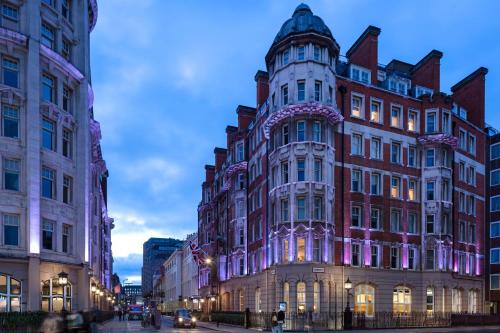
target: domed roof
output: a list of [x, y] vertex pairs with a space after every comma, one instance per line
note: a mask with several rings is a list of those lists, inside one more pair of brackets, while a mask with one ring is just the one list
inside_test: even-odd
[[309, 6], [303, 3], [302, 2], [295, 10], [291, 18], [286, 21], [282, 26], [280, 30], [273, 41], [273, 45], [279, 43], [287, 37], [293, 35], [309, 32], [317, 33], [326, 37], [333, 39], [330, 29], [326, 25], [321, 18], [313, 14]]

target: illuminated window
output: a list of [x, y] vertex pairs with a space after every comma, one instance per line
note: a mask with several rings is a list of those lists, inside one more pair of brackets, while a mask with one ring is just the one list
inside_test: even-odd
[[418, 114], [416, 111], [412, 111], [410, 110], [408, 114], [408, 131], [414, 132], [418, 132]]
[[391, 108], [391, 126], [393, 127], [400, 128], [401, 126], [401, 107], [399, 106], [394, 106], [394, 104]]
[[320, 286], [319, 282], [315, 281], [313, 285], [313, 310], [315, 313], [319, 313], [320, 311]]
[[416, 180], [412, 179], [410, 179], [408, 183], [408, 199], [411, 201], [415, 201], [416, 199], [416, 188], [417, 184]]
[[458, 313], [462, 312], [462, 290], [457, 288], [453, 288], [452, 291], [452, 312], [454, 313]]
[[58, 283], [58, 279], [51, 279], [42, 282], [42, 303], [41, 310], [48, 312], [61, 312], [63, 308], [67, 311], [71, 311], [72, 307], [72, 285], [68, 282], [67, 286], [63, 286]]
[[14, 278], [8, 275], [0, 274], [0, 313], [7, 312], [21, 312], [21, 281]]
[[353, 95], [352, 97], [351, 104], [351, 116], [361, 118], [364, 116], [362, 114], [363, 110], [363, 99], [362, 97], [357, 95]]
[[287, 307], [289, 306], [290, 302], [290, 286], [288, 282], [285, 282], [283, 285], [283, 301], [286, 303]]
[[288, 239], [284, 239], [283, 242], [283, 248], [282, 259], [284, 263], [288, 262], [289, 256], [289, 243]]
[[299, 237], [301, 238], [297, 238], [297, 261], [300, 262], [304, 262], [305, 260], [305, 242], [306, 244], [305, 238]]
[[400, 178], [398, 177], [393, 176], [391, 180], [391, 197], [394, 198], [400, 198]]
[[354, 292], [355, 303], [354, 306], [354, 312], [356, 313], [363, 314], [368, 317], [373, 317], [374, 313], [374, 305], [375, 301], [374, 288], [371, 286], [366, 284], [362, 284], [355, 287]]
[[393, 291], [393, 314], [409, 314], [411, 311], [411, 304], [412, 300], [411, 291], [408, 287], [398, 286]]
[[262, 311], [261, 306], [261, 290], [258, 286], [255, 291], [255, 310], [258, 314], [259, 313]]
[[434, 311], [434, 289], [431, 287], [427, 287], [426, 292], [426, 313], [429, 315], [433, 315]]
[[469, 290], [468, 295], [468, 313], [473, 313], [471, 314], [478, 313], [478, 291], [476, 290]]
[[297, 285], [297, 311], [301, 314], [305, 313], [306, 309], [306, 286], [305, 282], [298, 282]]
[[372, 100], [371, 102], [370, 113], [370, 121], [378, 123], [380, 123], [382, 122], [381, 111], [382, 107], [382, 103], [381, 102], [376, 100]]

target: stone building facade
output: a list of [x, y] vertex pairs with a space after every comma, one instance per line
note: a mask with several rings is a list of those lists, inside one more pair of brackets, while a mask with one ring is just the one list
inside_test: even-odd
[[[97, 4], [95, 0], [35, 0], [29, 1], [14, 0], [1, 2], [0, 35], [0, 47], [2, 66], [0, 89], [1, 116], [0, 145], [0, 252], [0, 311], [52, 311], [85, 309], [95, 305], [106, 307], [110, 305], [106, 298], [110, 295], [112, 270], [111, 233], [114, 221], [107, 215], [107, 171], [100, 147], [100, 127], [93, 115], [93, 96], [90, 66], [90, 34], [97, 21]], [[59, 273], [68, 273], [68, 284], [64, 286], [58, 283]]]
[[[440, 91], [440, 51], [433, 50], [414, 65], [394, 59], [388, 65], [380, 65], [378, 59], [379, 28], [369, 26], [341, 58], [339, 46], [326, 24], [303, 3], [282, 26], [265, 57], [267, 70], [256, 73], [257, 107], [237, 106], [238, 125], [226, 127], [227, 147], [214, 149], [215, 165], [205, 165], [205, 180], [202, 185], [202, 199], [198, 208], [198, 242], [211, 260], [200, 268], [200, 296], [217, 298], [217, 309], [262, 312], [269, 312], [285, 301], [289, 313], [331, 313], [342, 311], [348, 298], [355, 311], [371, 317], [377, 312], [409, 313], [484, 312], [484, 265], [485, 167], [484, 81], [487, 69], [480, 68], [453, 86], [449, 95]], [[347, 278], [354, 284], [348, 295], [343, 287]]]

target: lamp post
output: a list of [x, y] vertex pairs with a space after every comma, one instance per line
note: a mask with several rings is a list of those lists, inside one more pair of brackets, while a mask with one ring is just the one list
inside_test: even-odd
[[62, 311], [65, 312], [66, 310], [66, 287], [68, 283], [68, 275], [66, 272], [62, 271], [58, 274], [58, 282], [63, 288], [63, 304]]
[[349, 298], [351, 294], [349, 289], [352, 289], [352, 283], [348, 277], [344, 284], [344, 288], [346, 289], [346, 295], [347, 299], [346, 303], [346, 307], [344, 311], [344, 330], [350, 330], [352, 329], [352, 325], [353, 315], [350, 307]]

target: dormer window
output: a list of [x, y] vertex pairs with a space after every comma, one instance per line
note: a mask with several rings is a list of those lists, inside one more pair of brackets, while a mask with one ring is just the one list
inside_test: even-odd
[[367, 69], [354, 65], [351, 64], [351, 79], [360, 82], [367, 84], [370, 82], [371, 78], [371, 72]]
[[389, 86], [388, 84], [389, 90], [390, 90], [399, 94], [406, 95], [407, 95], [409, 83], [408, 80], [407, 80], [400, 78], [391, 78], [393, 79], [389, 79]]
[[305, 47], [303, 46], [299, 46], [297, 49], [297, 60], [304, 60], [305, 56]]
[[415, 96], [416, 98], [420, 98], [423, 95], [428, 94], [432, 96], [433, 92], [433, 90], [425, 87], [420, 86], [416, 86], [415, 91]]

